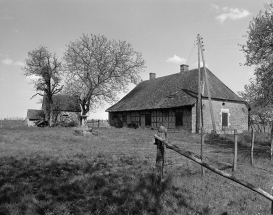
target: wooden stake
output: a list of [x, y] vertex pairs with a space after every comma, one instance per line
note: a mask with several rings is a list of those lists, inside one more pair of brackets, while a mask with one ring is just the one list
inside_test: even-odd
[[233, 172], [235, 172], [237, 168], [237, 146], [238, 148], [237, 143], [237, 137], [238, 139], [237, 135], [237, 131], [238, 130], [234, 129], [234, 152], [233, 167]]
[[[271, 203], [271, 215], [273, 215], [273, 200]], [[271, 189], [271, 195], [273, 195], [273, 186]]]
[[[204, 142], [205, 136], [204, 131], [202, 126], [201, 128], [201, 154], [200, 152], [201, 162], [203, 159], [203, 152]], [[201, 166], [202, 176], [206, 175], [205, 174], [205, 168], [204, 170], [203, 166]]]
[[251, 165], [253, 166], [254, 165], [253, 152], [254, 148], [254, 144], [255, 134], [253, 130], [252, 131], [251, 146]]
[[[160, 187], [163, 180], [164, 162], [164, 157], [165, 147], [161, 140], [155, 139], [155, 143], [157, 146], [156, 164], [156, 174], [157, 182]], [[158, 131], [158, 134], [162, 140], [166, 140], [167, 136], [167, 129], [165, 127], [161, 126], [160, 127]]]
[[273, 150], [273, 127], [271, 124], [271, 134], [270, 138], [271, 136], [271, 141], [270, 154], [270, 159], [272, 162]]

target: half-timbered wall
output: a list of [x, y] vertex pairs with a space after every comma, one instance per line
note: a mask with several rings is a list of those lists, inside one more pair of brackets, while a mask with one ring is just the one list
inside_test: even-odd
[[[116, 126], [117, 122], [120, 121], [123, 123], [123, 126], [128, 126], [131, 122], [141, 127], [151, 127], [156, 129], [162, 125], [165, 127], [172, 129], [184, 129], [191, 130], [192, 124], [192, 115], [191, 117], [192, 106], [186, 106], [179, 108], [164, 109], [148, 110], [137, 111], [119, 112], [109, 112], [109, 122], [111, 126]], [[181, 121], [177, 122], [179, 118]], [[151, 123], [148, 126], [147, 123]]]

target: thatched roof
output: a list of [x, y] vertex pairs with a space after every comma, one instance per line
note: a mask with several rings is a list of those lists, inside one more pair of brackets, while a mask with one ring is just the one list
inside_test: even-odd
[[44, 112], [43, 110], [29, 109], [27, 111], [27, 118], [30, 120], [40, 120], [44, 119], [45, 115], [44, 116]]
[[[58, 94], [53, 96], [53, 110], [55, 111], [59, 111], [76, 112], [81, 112], [80, 104], [79, 103], [76, 97], [75, 97], [68, 95], [62, 94]], [[43, 110], [46, 104], [47, 106], [48, 104], [48, 100], [47, 96], [44, 96], [43, 101]]]
[[[198, 85], [198, 69], [193, 69], [191, 70], [181, 72], [183, 73], [178, 73], [162, 77], [157, 78], [153, 80], [148, 80], [144, 81], [139, 84], [131, 91], [117, 103], [112, 106], [105, 111], [110, 112], [123, 111], [144, 110], [177, 107], [181, 106], [192, 105], [197, 101]], [[241, 99], [222, 82], [210, 71], [207, 68], [208, 80], [212, 99], [237, 102], [244, 103]], [[205, 85], [204, 97], [208, 97], [207, 91]], [[201, 70], [201, 75], [203, 75], [203, 67]]]

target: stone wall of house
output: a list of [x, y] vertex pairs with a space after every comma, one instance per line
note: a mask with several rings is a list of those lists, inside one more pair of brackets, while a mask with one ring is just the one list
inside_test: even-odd
[[[213, 100], [212, 103], [214, 111], [214, 115], [217, 133], [223, 133], [224, 131], [229, 132], [233, 132], [234, 129], [237, 129], [238, 132], [242, 132], [248, 130], [248, 108], [245, 104], [239, 103], [230, 102], [216, 101]], [[212, 128], [212, 123], [210, 111], [209, 102], [208, 100], [203, 100], [202, 104], [203, 112], [203, 118], [204, 128], [206, 132], [211, 132]], [[228, 126], [223, 128], [222, 125], [222, 113], [227, 113], [228, 115]], [[193, 108], [193, 112], [195, 112], [195, 117], [193, 114], [193, 119], [192, 121], [195, 125], [192, 127], [194, 132], [196, 131], [195, 124], [196, 126], [196, 108]]]

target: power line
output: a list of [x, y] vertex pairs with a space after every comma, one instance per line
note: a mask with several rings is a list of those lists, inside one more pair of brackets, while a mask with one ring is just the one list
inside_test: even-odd
[[239, 50], [239, 48], [212, 48], [210, 49], [205, 49], [205, 51], [210, 50], [220, 50], [227, 49], [231, 49], [236, 50], [234, 49]]
[[189, 61], [190, 61], [192, 53], [195, 49], [196, 45], [195, 41], [194, 40], [194, 44], [191, 50], [186, 63], [187, 65]]
[[246, 40], [242, 38], [240, 39], [236, 39], [222, 40], [206, 40], [206, 44], [207, 42], [210, 43], [216, 43], [221, 42], [219, 43], [224, 42], [230, 42], [228, 41], [234, 42], [232, 41]]
[[213, 38], [226, 37], [235, 36], [239, 36], [243, 37], [243, 35], [241, 34], [222, 34], [222, 35], [208, 36], [204, 36], [204, 38]]

